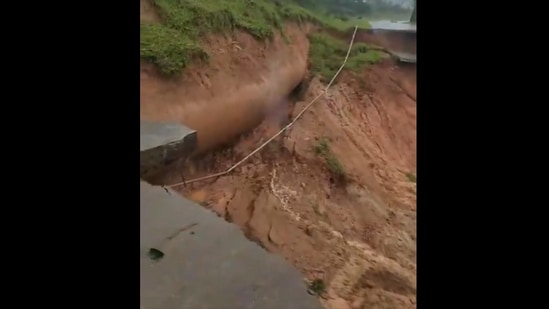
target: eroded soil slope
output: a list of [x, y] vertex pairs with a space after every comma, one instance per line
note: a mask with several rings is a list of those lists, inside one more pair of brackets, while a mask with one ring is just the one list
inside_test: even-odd
[[[178, 191], [241, 227], [247, 236], [271, 252], [281, 255], [298, 268], [308, 280], [321, 279], [327, 285], [321, 299], [327, 308], [416, 308], [416, 196], [415, 192], [416, 138], [415, 66], [400, 66], [388, 60], [363, 70], [360, 74], [343, 73], [327, 95], [318, 100], [291, 129], [228, 175], [206, 181], [175, 187]], [[179, 182], [182, 173], [187, 180], [225, 170], [244, 157], [275, 133], [326, 87], [317, 78], [313, 79], [303, 97], [296, 103], [284, 96], [307, 76], [309, 43], [306, 34], [314, 29], [308, 26], [287, 25], [285, 32], [291, 44], [278, 34], [272, 43], [259, 43], [245, 33], [207, 38], [205, 46], [211, 57], [209, 65], [197, 63], [190, 66], [180, 78], [167, 80], [159, 76], [155, 69], [143, 62], [141, 69], [141, 119], [181, 122], [197, 130], [202, 154], [187, 162], [182, 170], [174, 169], [160, 180], [167, 184]], [[231, 145], [215, 152], [206, 152], [223, 143]], [[363, 42], [380, 44], [365, 35], [360, 37]], [[154, 23], [157, 17], [150, 15], [148, 20]]]
[[[278, 139], [229, 175], [212, 180], [178, 187], [181, 193], [211, 209], [227, 220], [241, 226], [247, 236], [268, 250], [283, 256], [301, 270], [308, 279], [322, 278], [327, 286], [323, 300], [328, 308], [415, 308], [416, 274], [416, 241], [415, 184], [410, 175], [415, 175], [416, 132], [415, 67], [399, 67], [389, 62], [368, 68], [358, 77], [345, 73], [338, 84], [306, 113], [285, 136]], [[243, 136], [234, 147], [188, 162], [184, 175], [188, 179], [227, 169], [280, 129], [280, 119], [269, 118], [251, 133]], [[344, 171], [345, 181], [340, 181], [316, 150], [322, 141], [328, 141], [329, 149]], [[292, 109], [293, 116], [325, 87], [315, 78], [305, 97]], [[180, 174], [176, 173], [164, 181], [178, 182]]]
[[289, 25], [285, 27], [285, 38], [278, 33], [272, 42], [258, 42], [250, 34], [235, 31], [234, 35], [205, 37], [204, 46], [210, 56], [208, 65], [195, 63], [186, 68], [185, 74], [180, 77], [167, 80], [159, 76], [158, 72], [150, 65], [141, 63], [141, 119], [156, 121], [173, 121], [183, 123], [197, 131], [199, 135], [199, 147], [201, 151], [206, 151], [226, 142], [230, 142], [239, 135], [256, 127], [271, 110], [279, 106], [289, 92], [298, 85], [307, 74], [309, 43], [306, 35], [310, 27], [306, 25]]

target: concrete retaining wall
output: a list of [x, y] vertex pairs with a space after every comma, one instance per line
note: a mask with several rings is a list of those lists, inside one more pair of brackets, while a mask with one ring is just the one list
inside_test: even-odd
[[140, 160], [140, 174], [142, 179], [146, 179], [160, 172], [168, 166], [179, 160], [189, 156], [197, 148], [197, 132], [180, 124], [168, 123], [161, 123], [147, 122], [141, 121]]

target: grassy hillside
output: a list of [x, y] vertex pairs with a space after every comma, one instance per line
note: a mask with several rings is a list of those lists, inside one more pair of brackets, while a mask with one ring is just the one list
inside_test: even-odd
[[[329, 82], [343, 62], [348, 50], [348, 42], [343, 42], [325, 34], [312, 34], [310, 38], [311, 45], [310, 54], [313, 72], [318, 73], [324, 82]], [[352, 71], [357, 72], [366, 65], [376, 63], [386, 56], [379, 48], [362, 43], [354, 43], [350, 53], [346, 68]]]
[[[162, 19], [162, 24], [141, 24], [141, 57], [146, 60], [157, 65], [161, 72], [169, 76], [177, 74], [192, 60], [199, 59], [207, 61], [208, 55], [202, 48], [200, 44], [200, 38], [211, 33], [230, 32], [237, 29], [246, 31], [259, 40], [270, 39], [276, 31], [283, 33], [283, 22], [287, 20], [301, 22], [312, 22], [334, 30], [344, 31], [357, 25], [364, 28], [370, 27], [365, 19], [353, 19], [345, 20], [326, 16], [306, 9], [290, 1], [260, 0], [150, 0], [156, 7]], [[333, 40], [327, 41], [322, 36], [312, 40], [314, 50], [322, 50], [313, 58], [320, 61], [320, 57], [332, 57], [326, 45], [338, 41]], [[319, 67], [319, 72], [332, 70]], [[340, 44], [332, 48], [339, 50]]]

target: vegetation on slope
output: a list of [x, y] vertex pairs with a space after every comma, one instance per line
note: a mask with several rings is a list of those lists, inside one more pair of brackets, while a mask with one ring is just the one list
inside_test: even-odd
[[[198, 59], [207, 61], [208, 55], [200, 45], [200, 38], [211, 33], [226, 33], [239, 29], [249, 33], [259, 40], [271, 39], [277, 30], [283, 34], [283, 21], [308, 22], [317, 24], [329, 29], [344, 32], [357, 25], [363, 28], [369, 28], [369, 23], [363, 18], [339, 18], [315, 12], [305, 8], [290, 0], [158, 0], [151, 0], [162, 18], [162, 24], [141, 24], [141, 57], [157, 66], [161, 72], [168, 76], [177, 75], [191, 60]], [[312, 38], [312, 53], [315, 70], [326, 77], [335, 72], [341, 63], [346, 53], [346, 44], [324, 35]], [[353, 49], [352, 58], [348, 62], [356, 68], [363, 64], [372, 62], [379, 58], [379, 52], [372, 52], [365, 46], [358, 46]]]
[[318, 143], [315, 147], [315, 151], [317, 155], [321, 157], [325, 160], [330, 171], [334, 177], [338, 180], [345, 180], [346, 176], [345, 170], [339, 161], [334, 155], [331, 151], [329, 145], [329, 140], [326, 138], [321, 138]]
[[[332, 37], [326, 34], [319, 33], [310, 36], [311, 47], [310, 48], [311, 61], [313, 66], [312, 68], [314, 72], [319, 74], [323, 82], [329, 82], [343, 62], [348, 50], [348, 44]], [[366, 65], [376, 63], [386, 56], [379, 48], [362, 43], [355, 43], [352, 48], [346, 66], [350, 70], [357, 72]]]

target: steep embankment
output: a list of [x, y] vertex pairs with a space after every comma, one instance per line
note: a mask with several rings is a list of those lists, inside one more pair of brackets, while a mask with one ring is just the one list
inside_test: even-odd
[[291, 24], [284, 27], [285, 40], [278, 32], [271, 42], [258, 42], [249, 34], [237, 30], [232, 37], [212, 36], [204, 40], [204, 47], [210, 56], [209, 64], [205, 66], [199, 63], [190, 64], [183, 76], [168, 80], [161, 77], [151, 65], [143, 63], [141, 67], [141, 118], [147, 120], [156, 120], [181, 122], [198, 131], [200, 150], [207, 150], [233, 139], [239, 135], [252, 129], [262, 121], [267, 112], [281, 104], [285, 104], [285, 98], [306, 77], [309, 42], [306, 35], [312, 26]]
[[[416, 308], [416, 220], [415, 203], [416, 137], [415, 66], [397, 64], [374, 53], [362, 53], [348, 62], [348, 66], [326, 96], [317, 101], [292, 128], [229, 175], [176, 188], [180, 192], [242, 228], [247, 236], [269, 251], [281, 255], [299, 269], [308, 280], [318, 280], [315, 289], [329, 309]], [[210, 56], [209, 63], [190, 63], [181, 76], [166, 79], [152, 65], [143, 62], [141, 68], [141, 115], [143, 119], [177, 121], [198, 130], [200, 147], [204, 154], [187, 162], [182, 173], [189, 179], [226, 170], [275, 133], [326, 87], [321, 81], [338, 69], [347, 47], [332, 50], [329, 45], [311, 45], [307, 35], [316, 30], [310, 24], [286, 23], [283, 35], [276, 33], [271, 41], [262, 42], [243, 31], [235, 31], [231, 36], [212, 35], [203, 37], [202, 46]], [[364, 43], [380, 45], [403, 44], [368, 32], [358, 32], [356, 50], [360, 51], [370, 49]], [[286, 97], [301, 81], [316, 73], [300, 100], [293, 102]], [[143, 6], [142, 22], [159, 22], [159, 14]], [[180, 181], [180, 170], [174, 170], [169, 175], [161, 175], [157, 180], [168, 184]], [[232, 144], [214, 153], [205, 151], [232, 140]], [[330, 33], [347, 41], [350, 35]], [[334, 52], [338, 54], [335, 60], [330, 57]]]
[[[286, 103], [285, 98], [307, 75], [309, 48], [308, 34], [319, 25], [333, 29], [346, 29], [350, 27], [344, 21], [325, 16], [321, 18], [315, 14], [289, 1], [272, 1], [220, 0], [187, 0], [183, 1], [171, 0], [141, 0], [141, 57], [147, 61], [141, 64], [141, 117], [145, 120], [157, 120], [181, 122], [197, 130], [199, 137], [199, 151], [204, 152], [231, 141], [237, 136], [255, 127], [273, 110]], [[326, 68], [325, 72], [331, 73], [340, 65], [346, 50], [324, 49], [318, 52], [328, 53], [327, 57], [335, 61], [320, 60]], [[376, 60], [380, 56], [364, 48], [358, 48], [353, 51], [358, 64]], [[184, 66], [185, 74], [178, 74]], [[317, 41], [321, 42], [326, 38], [320, 37]]]
[[[346, 72], [326, 97], [320, 100], [302, 117], [288, 133], [271, 144], [229, 175], [179, 188], [181, 193], [211, 209], [227, 220], [240, 226], [248, 237], [270, 251], [281, 255], [294, 264], [309, 280], [320, 279], [327, 285], [322, 300], [328, 308], [415, 308], [416, 253], [415, 170], [416, 139], [415, 66], [402, 67], [388, 61], [363, 71], [358, 77]], [[184, 174], [189, 179], [225, 170], [249, 153], [277, 131], [280, 126], [275, 122], [266, 120], [252, 132], [244, 136], [230, 149], [214, 153], [188, 163]], [[314, 97], [323, 90], [324, 85], [315, 77], [305, 96], [291, 112], [293, 117]], [[172, 183], [180, 180], [178, 174], [164, 179]]]

